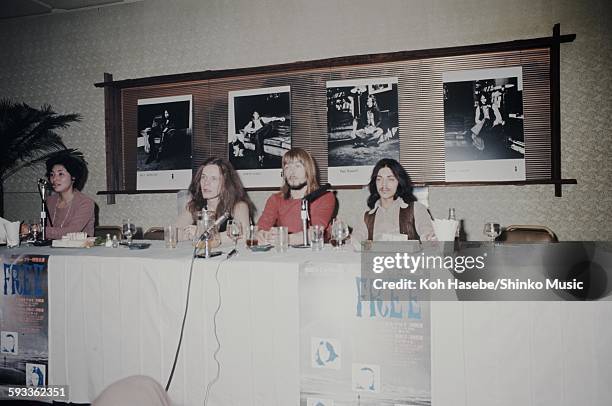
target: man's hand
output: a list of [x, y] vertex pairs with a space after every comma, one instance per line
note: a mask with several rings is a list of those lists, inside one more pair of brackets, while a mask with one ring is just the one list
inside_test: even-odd
[[276, 233], [276, 232], [273, 228], [269, 230], [259, 230], [257, 234], [258, 242], [258, 243], [262, 245], [265, 244], [273, 244], [275, 239]]

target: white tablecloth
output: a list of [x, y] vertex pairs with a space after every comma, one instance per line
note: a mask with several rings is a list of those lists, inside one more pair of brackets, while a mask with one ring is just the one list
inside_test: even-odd
[[[432, 302], [432, 401], [434, 405], [610, 405], [612, 399], [612, 302]], [[23, 247], [11, 252], [51, 254], [49, 269], [49, 350], [50, 384], [68, 384], [72, 402], [89, 402], [107, 385], [120, 378], [135, 374], [149, 375], [165, 385], [175, 353], [185, 302], [191, 249], [186, 245], [171, 251], [158, 245], [143, 251], [98, 248], [82, 250]], [[298, 275], [300, 267], [309, 262], [352, 268], [359, 266], [359, 254], [348, 252], [336, 253], [327, 248], [321, 253], [291, 249], [288, 254], [242, 252], [237, 256], [220, 264], [221, 309], [216, 323], [221, 349], [218, 357], [221, 364], [220, 380], [212, 387], [209, 405], [297, 405], [299, 401], [299, 316]], [[215, 271], [221, 259], [206, 260], [196, 260], [184, 340], [170, 395], [175, 405], [202, 405], [206, 386], [217, 372], [212, 353], [216, 347], [211, 319], [218, 303]]]

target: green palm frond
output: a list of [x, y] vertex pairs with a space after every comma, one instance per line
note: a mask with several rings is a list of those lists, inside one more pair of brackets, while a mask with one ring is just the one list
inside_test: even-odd
[[15, 103], [8, 99], [1, 99], [0, 104], [0, 145], [4, 146], [0, 152], [0, 181], [4, 181], [23, 167], [30, 166], [47, 158], [53, 152], [67, 149], [56, 130], [67, 128], [73, 122], [80, 121], [81, 117], [77, 114], [56, 114], [49, 105], [44, 105], [39, 109], [33, 108], [24, 103]]
[[59, 154], [67, 154], [72, 156], [81, 160], [86, 164], [87, 163], [82, 152], [76, 149], [69, 148], [67, 149], [62, 149], [44, 154], [37, 157], [31, 160], [26, 161], [22, 161], [17, 165], [12, 168], [6, 172], [3, 179], [7, 179], [15, 173], [22, 169], [45, 161]]

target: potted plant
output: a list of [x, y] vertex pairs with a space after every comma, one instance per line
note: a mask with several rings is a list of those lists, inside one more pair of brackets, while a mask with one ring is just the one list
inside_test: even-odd
[[45, 160], [52, 154], [60, 150], [67, 149], [56, 130], [66, 128], [73, 122], [80, 121], [81, 117], [77, 114], [58, 114], [53, 111], [50, 105], [43, 105], [39, 110], [24, 103], [18, 103], [5, 98], [0, 100], [0, 144], [2, 148], [0, 152], [0, 216], [4, 216], [4, 182], [10, 177], [22, 169]]

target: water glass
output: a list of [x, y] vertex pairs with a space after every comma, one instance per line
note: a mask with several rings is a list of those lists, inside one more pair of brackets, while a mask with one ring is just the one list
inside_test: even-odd
[[247, 235], [246, 242], [247, 247], [257, 246], [258, 244], [258, 238], [257, 234], [258, 232], [258, 228], [255, 224], [251, 224], [248, 229]]
[[279, 227], [274, 227], [273, 229], [275, 238], [274, 239], [274, 243], [275, 249], [277, 253], [286, 253], [288, 250], [288, 228], [283, 226]]
[[490, 240], [492, 243], [501, 233], [501, 229], [500, 224], [492, 222], [486, 222], [484, 226], [483, 234], [485, 234]]
[[237, 220], [232, 219], [227, 221], [226, 230], [226, 232], [228, 236], [234, 243], [234, 248], [236, 248], [237, 243], [238, 239], [242, 236], [242, 227], [241, 223]]
[[323, 249], [324, 243], [324, 228], [320, 225], [314, 225], [309, 228], [309, 236], [311, 244], [312, 251], [319, 251]]
[[128, 245], [131, 244], [133, 238], [136, 231], [136, 229], [135, 224], [131, 222], [129, 218], [128, 219], [124, 219], [122, 222], [122, 230], [124, 238], [127, 240]]
[[340, 219], [336, 219], [333, 223], [331, 232], [332, 240], [330, 241], [336, 249], [342, 249], [344, 242], [350, 235], [348, 225]]
[[30, 223], [29, 230], [30, 232], [29, 239], [33, 241], [37, 241], [39, 236], [40, 230], [40, 220], [30, 220], [29, 225]]
[[178, 230], [176, 226], [174, 225], [168, 225], [164, 227], [164, 239], [166, 248], [176, 248], [178, 239]]

